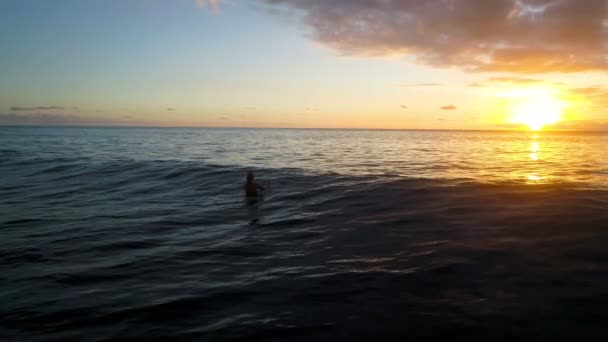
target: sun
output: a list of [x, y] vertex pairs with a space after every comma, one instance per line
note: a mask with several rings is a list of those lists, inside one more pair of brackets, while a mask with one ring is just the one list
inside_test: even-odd
[[562, 115], [565, 108], [565, 103], [549, 92], [545, 91], [528, 91], [513, 99], [514, 103], [511, 107], [511, 117], [510, 122], [520, 124], [525, 124], [532, 130], [541, 130], [544, 126], [558, 123], [562, 119]]
[[540, 97], [525, 100], [514, 106], [513, 113], [512, 122], [526, 125], [532, 130], [541, 130], [545, 125], [555, 124], [561, 120], [564, 107], [559, 101], [551, 97]]

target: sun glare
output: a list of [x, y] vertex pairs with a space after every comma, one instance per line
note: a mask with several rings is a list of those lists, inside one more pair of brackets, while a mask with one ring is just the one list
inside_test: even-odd
[[549, 92], [542, 90], [521, 92], [517, 95], [512, 97], [514, 103], [511, 109], [511, 117], [510, 122], [520, 124], [524, 124], [532, 130], [541, 130], [544, 126], [558, 123], [561, 119], [565, 105], [563, 101], [558, 99]]

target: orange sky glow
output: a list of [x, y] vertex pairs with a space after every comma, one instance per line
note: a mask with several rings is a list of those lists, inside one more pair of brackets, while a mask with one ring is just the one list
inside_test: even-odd
[[[0, 124], [105, 125], [421, 129], [509, 129], [608, 130], [608, 2], [604, 0], [439, 0], [417, 1], [343, 0], [319, 1], [275, 0], [181, 0], [165, 4], [137, 0], [120, 8], [109, 5], [94, 11], [85, 4], [75, 9], [61, 3], [30, 9], [16, 3], [1, 15], [13, 34], [0, 38], [2, 46], [10, 46], [0, 67]], [[45, 13], [44, 21], [34, 21], [29, 12]], [[138, 19], [121, 18], [118, 13], [138, 14]], [[69, 24], [82, 28], [80, 32], [69, 29]]]

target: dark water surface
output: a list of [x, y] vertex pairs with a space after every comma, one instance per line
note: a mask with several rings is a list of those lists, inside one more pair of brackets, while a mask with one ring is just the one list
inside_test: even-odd
[[[0, 338], [11, 340], [98, 340], [127, 338], [180, 340], [323, 341], [440, 340], [603, 339], [608, 303], [608, 134], [291, 130], [76, 128], [0, 128]], [[251, 207], [242, 198], [242, 181], [250, 168], [271, 185], [265, 201]]]

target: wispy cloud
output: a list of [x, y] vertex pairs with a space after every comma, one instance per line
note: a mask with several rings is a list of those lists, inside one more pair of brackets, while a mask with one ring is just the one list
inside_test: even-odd
[[519, 86], [536, 85], [542, 85], [544, 84], [549, 85], [560, 86], [564, 86], [564, 83], [546, 81], [541, 79], [532, 78], [514, 77], [492, 77], [485, 80], [481, 81], [474, 82], [469, 85], [472, 87], [485, 87], [497, 85], [515, 85]]
[[427, 87], [438, 86], [442, 86], [442, 84], [438, 83], [420, 83], [416, 84], [408, 84], [404, 86], [411, 87]]
[[174, 108], [167, 108], [167, 111], [175, 111], [178, 109]]
[[52, 126], [79, 126], [102, 125], [148, 125], [149, 123], [137, 121], [133, 120], [133, 117], [129, 115], [124, 115], [119, 119], [99, 117], [91, 117], [67, 114], [36, 113], [30, 114], [3, 113], [5, 114], [0, 114], [0, 125], [29, 125]]
[[571, 88], [566, 91], [566, 95], [578, 97], [592, 104], [594, 108], [599, 109], [608, 109], [608, 88], [600, 86], [592, 86], [588, 87], [576, 88]]
[[569, 120], [567, 121], [563, 121], [549, 127], [549, 128], [553, 129], [562, 130], [585, 131], [608, 131], [608, 122], [603, 122], [591, 120]]
[[596, 96], [606, 97], [608, 95], [608, 91], [602, 87], [600, 86], [589, 86], [591, 87], [573, 88], [569, 89], [569, 92], [580, 95], [589, 96], [593, 97]]
[[196, 0], [196, 3], [198, 7], [203, 8], [207, 8], [213, 11], [213, 12], [217, 12], [219, 10], [219, 6], [222, 1], [223, 3], [223, 0]]
[[441, 110], [456, 110], [457, 108], [457, 106], [453, 105], [445, 105], [440, 107]]
[[[49, 106], [29, 107], [20, 107], [14, 106], [9, 109], [12, 111], [34, 111], [59, 110], [63, 110], [66, 108], [62, 106]], [[73, 107], [76, 109], [77, 111], [77, 107]]]
[[86, 118], [74, 115], [54, 114], [0, 114], [0, 125], [84, 125], [105, 124], [109, 123], [107, 120], [90, 118]]
[[607, 7], [607, 0], [427, 0], [423, 1], [415, 0], [388, 1], [382, 0], [334, 0], [330, 1], [276, 0], [259, 0], [270, 6], [280, 6], [296, 10], [303, 14], [304, 22], [312, 28], [314, 38], [321, 43], [346, 55], [378, 56], [389, 55], [405, 55], [419, 63], [440, 67], [452, 67], [472, 71], [527, 73], [576, 72], [598, 70], [608, 70], [608, 31], [605, 26]]
[[488, 79], [487, 78], [486, 82], [493, 83], [507, 83], [526, 84], [543, 83], [544, 81], [542, 80], [530, 78], [510, 77], [492, 77]]

